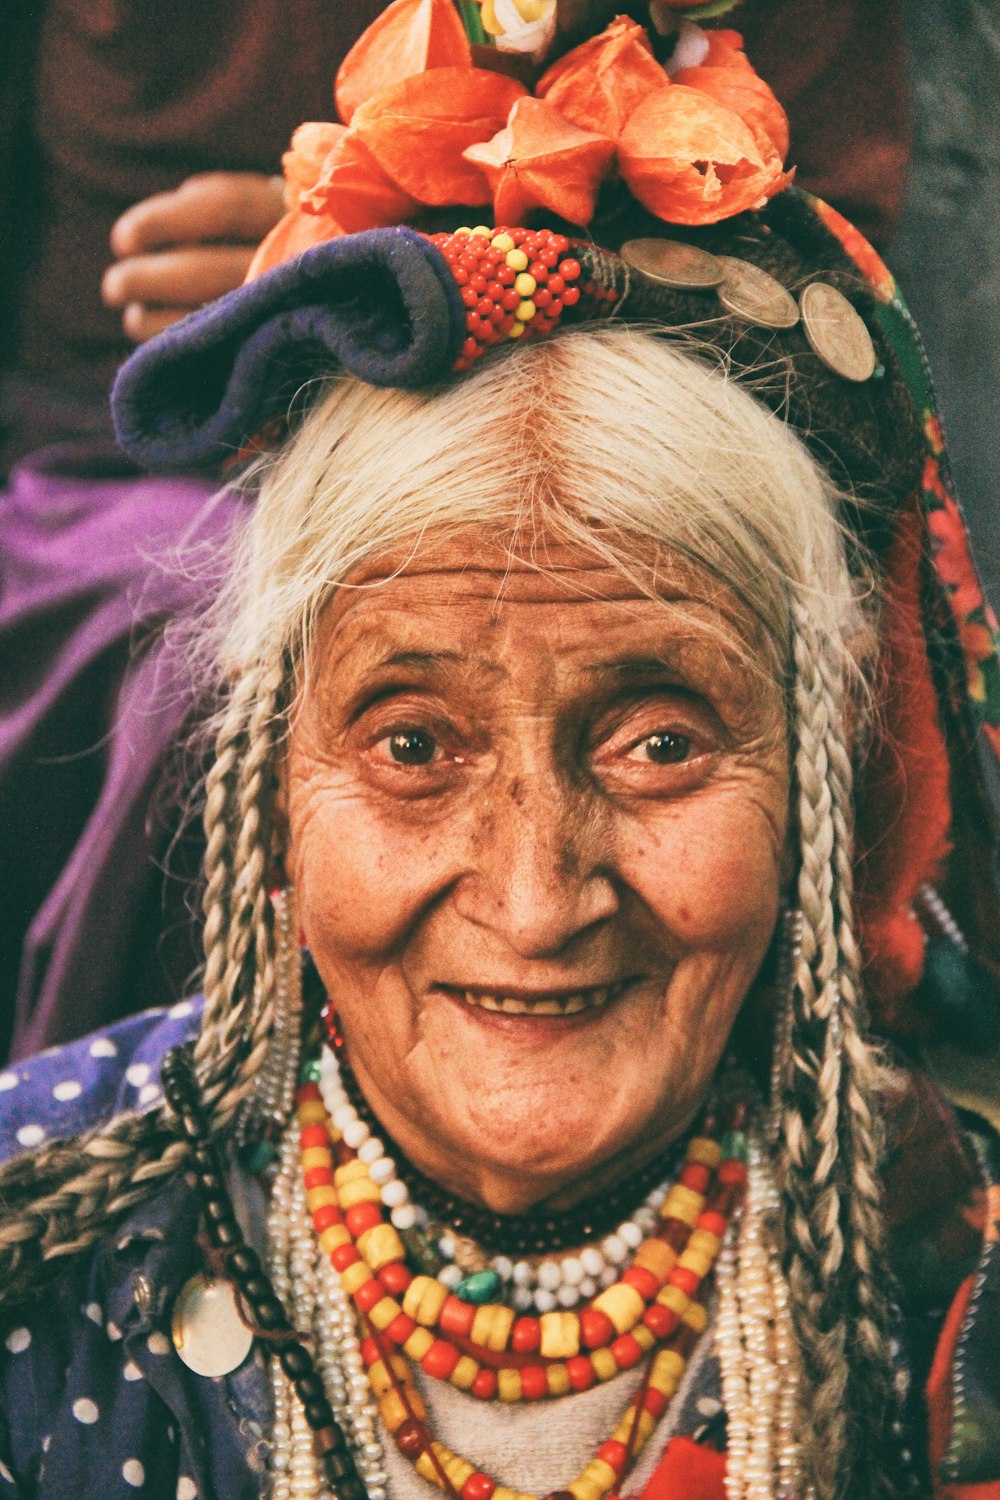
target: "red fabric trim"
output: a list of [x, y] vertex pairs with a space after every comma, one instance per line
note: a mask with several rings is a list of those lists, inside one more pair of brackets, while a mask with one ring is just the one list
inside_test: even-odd
[[950, 822], [949, 763], [921, 617], [921, 566], [925, 549], [926, 530], [919, 497], [913, 496], [901, 510], [887, 559], [879, 670], [880, 697], [878, 730], [860, 779], [858, 827], [859, 869], [859, 906], [862, 936], [878, 1023], [886, 1025], [898, 1020], [896, 1003], [917, 985], [923, 970], [924, 935], [911, 903], [920, 885], [933, 879], [947, 853]]
[[725, 1500], [725, 1454], [694, 1442], [691, 1438], [680, 1436], [669, 1440], [659, 1464], [645, 1487], [640, 1493], [638, 1500]]
[[[952, 1373], [955, 1350], [975, 1282], [975, 1275], [970, 1275], [960, 1286], [942, 1326], [925, 1391], [928, 1411], [929, 1454], [932, 1473], [936, 1471], [947, 1450], [952, 1430]], [[934, 1492], [942, 1500], [947, 1496], [967, 1495], [972, 1500], [974, 1491], [982, 1490], [984, 1500], [1000, 1493], [1000, 1485], [947, 1487]]]
[[987, 1481], [987, 1482], [964, 1485], [948, 1485], [940, 1488], [936, 1487], [934, 1491], [935, 1500], [1000, 1500], [1000, 1481]]

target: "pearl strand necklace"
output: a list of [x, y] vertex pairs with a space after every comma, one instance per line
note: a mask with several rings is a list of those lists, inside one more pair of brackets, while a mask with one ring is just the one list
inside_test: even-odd
[[795, 1434], [801, 1373], [789, 1306], [789, 1295], [773, 1233], [779, 1206], [778, 1193], [757, 1127], [750, 1130], [747, 1190], [742, 1219], [730, 1230], [716, 1263], [718, 1297], [716, 1340], [727, 1420], [727, 1500], [811, 1500], [813, 1489], [802, 1490], [801, 1450]]
[[[517, 1260], [501, 1255], [487, 1257], [479, 1253], [477, 1269], [494, 1271], [516, 1311], [543, 1314], [561, 1308], [570, 1310], [615, 1283], [647, 1235], [655, 1229], [669, 1184], [655, 1186], [635, 1213], [601, 1242], [569, 1255]], [[401, 1231], [430, 1228], [426, 1211], [412, 1202], [408, 1188], [398, 1175], [395, 1163], [348, 1098], [334, 1051], [326, 1047], [321, 1054], [319, 1085], [326, 1109], [345, 1142], [368, 1167], [371, 1177], [381, 1188], [381, 1197], [394, 1227]], [[453, 1291], [473, 1267], [463, 1268], [456, 1259], [465, 1248], [477, 1249], [472, 1242], [445, 1229], [435, 1244], [445, 1263], [435, 1274], [442, 1285]]]
[[[341, 1287], [339, 1278], [319, 1251], [308, 1212], [300, 1167], [298, 1133], [294, 1118], [282, 1138], [279, 1171], [273, 1185], [268, 1222], [268, 1267], [277, 1295], [292, 1312], [295, 1327], [311, 1329], [315, 1341], [317, 1365], [337, 1421], [347, 1435], [370, 1500], [387, 1500], [384, 1452], [377, 1430], [377, 1413], [361, 1357], [353, 1311]], [[337, 1500], [325, 1486], [302, 1405], [275, 1357], [270, 1364], [275, 1413], [270, 1466], [272, 1474], [272, 1500]]]
[[[304, 1409], [275, 1355], [270, 1365], [275, 1414], [269, 1463], [272, 1476], [272, 1500], [329, 1500], [324, 1492]], [[282, 1150], [279, 1171], [272, 1185], [271, 1204], [267, 1221], [268, 1269], [276, 1296], [291, 1313], [294, 1326], [302, 1326], [299, 1314], [306, 1289], [297, 1285], [296, 1271], [300, 1269], [301, 1255], [292, 1251], [292, 1195], [296, 1178], [293, 1144], [286, 1133]]]

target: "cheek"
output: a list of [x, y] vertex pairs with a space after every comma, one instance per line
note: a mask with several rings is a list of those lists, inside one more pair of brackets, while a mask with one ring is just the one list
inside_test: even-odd
[[346, 781], [334, 780], [325, 767], [294, 782], [289, 798], [289, 828], [288, 871], [296, 887], [301, 922], [307, 943], [316, 952], [326, 951], [347, 958], [375, 957], [393, 950], [443, 881], [445, 858], [462, 834], [452, 827], [446, 836], [439, 825], [411, 825], [382, 813]]
[[686, 951], [725, 949], [756, 933], [760, 922], [771, 923], [777, 908], [786, 831], [784, 809], [779, 787], [766, 788], [768, 795], [748, 795], [746, 788], [734, 787], [730, 790], [692, 798], [632, 823], [623, 846], [623, 874], [649, 910]]

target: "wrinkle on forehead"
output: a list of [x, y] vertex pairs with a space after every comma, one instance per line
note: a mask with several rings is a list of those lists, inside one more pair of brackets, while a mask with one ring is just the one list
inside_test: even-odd
[[731, 623], [744, 626], [748, 611], [710, 571], [651, 537], [625, 533], [615, 538], [612, 559], [595, 537], [594, 546], [559, 538], [543, 530], [504, 535], [494, 528], [471, 526], [443, 534], [431, 534], [407, 549], [391, 549], [360, 564], [337, 589], [323, 616], [337, 623], [364, 599], [404, 581], [446, 595], [449, 582], [466, 598], [491, 598], [498, 608], [507, 602], [561, 603], [568, 600], [620, 602], [649, 600], [706, 606]]
[[[386, 552], [357, 567], [323, 610], [300, 687], [306, 689], [316, 670], [326, 679], [347, 659], [363, 672], [424, 651], [459, 669], [488, 673], [499, 670], [490, 641], [494, 631], [529, 624], [544, 620], [545, 640], [576, 656], [606, 644], [609, 635], [633, 622], [649, 626], [650, 640], [638, 656], [654, 655], [683, 672], [686, 658], [713, 650], [756, 678], [776, 679], [775, 649], [757, 618], [710, 573], [651, 537], [626, 536], [621, 565], [607, 560], [598, 550], [543, 534], [511, 539], [485, 527], [467, 527], [453, 533], [426, 536], [415, 549]], [[470, 633], [457, 653], [435, 635], [441, 619], [451, 624], [466, 615]]]

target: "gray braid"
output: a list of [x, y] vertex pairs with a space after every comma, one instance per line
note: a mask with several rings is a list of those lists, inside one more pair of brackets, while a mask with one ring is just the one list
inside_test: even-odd
[[[273, 1016], [274, 954], [267, 886], [267, 868], [275, 785], [274, 766], [284, 684], [284, 663], [243, 677], [234, 691], [218, 732], [215, 762], [206, 782], [205, 1013], [195, 1048], [196, 1063], [215, 1132], [225, 1130], [249, 1090], [266, 1051], [267, 1032]], [[39, 1293], [58, 1271], [64, 1257], [92, 1246], [118, 1215], [142, 1202], [182, 1167], [188, 1155], [162, 1108], [143, 1114], [126, 1114], [75, 1138], [53, 1141], [0, 1166], [0, 1198], [5, 1206], [0, 1226], [0, 1309], [12, 1310]]]
[[[195, 1048], [195, 1060], [206, 1106], [211, 1109], [218, 1129], [225, 1127], [249, 1090], [266, 1050], [266, 1038], [273, 1017], [274, 939], [267, 885], [275, 779], [274, 765], [284, 674], [281, 665], [244, 678], [235, 692], [220, 733], [219, 774], [206, 802], [205, 981], [205, 1013]], [[231, 757], [235, 762], [235, 775], [228, 769]]]
[[889, 1371], [888, 1316], [875, 1273], [880, 1227], [875, 1096], [878, 1072], [875, 1056], [861, 1037], [860, 962], [852, 925], [852, 770], [843, 732], [844, 666], [823, 644], [806, 610], [796, 602], [792, 606], [796, 796], [800, 849], [798, 896], [803, 915], [802, 948], [795, 978], [791, 1044], [784, 1084], [779, 1169], [786, 1209], [786, 1255], [794, 1318], [813, 1401], [809, 1414], [811, 1476], [820, 1500], [882, 1494], [885, 1489], [885, 1384]]
[[794, 1319], [814, 1404], [808, 1420], [814, 1435], [811, 1477], [821, 1500], [835, 1496], [845, 1448], [846, 1332], [842, 1318], [830, 1316], [830, 1289], [839, 1276], [843, 1256], [838, 1140], [840, 1075], [835, 1033], [838, 1004], [832, 857], [833, 831], [827, 769], [828, 706], [819, 676], [812, 636], [793, 615], [794, 717], [797, 733], [795, 774], [800, 853], [798, 901], [803, 914], [801, 948], [793, 986], [793, 1013], [789, 1068], [784, 1087], [779, 1175], [786, 1207], [787, 1270]]
[[[853, 1322], [853, 1339], [858, 1360], [866, 1364], [865, 1385], [868, 1397], [858, 1417], [882, 1425], [892, 1404], [892, 1368], [888, 1356], [891, 1340], [891, 1317], [888, 1299], [876, 1269], [884, 1263], [884, 1225], [879, 1167], [884, 1142], [878, 1101], [884, 1075], [877, 1051], [863, 1037], [868, 1021], [861, 981], [861, 956], [854, 929], [854, 826], [853, 767], [843, 735], [834, 734], [828, 746], [832, 808], [835, 831], [834, 860], [838, 908], [838, 945], [840, 950], [841, 1044], [844, 1057], [842, 1107], [846, 1127], [842, 1133], [848, 1176], [846, 1240], [847, 1273], [853, 1276], [856, 1311]], [[827, 653], [820, 653], [820, 666], [828, 696], [842, 695], [842, 678], [832, 670]]]

